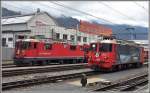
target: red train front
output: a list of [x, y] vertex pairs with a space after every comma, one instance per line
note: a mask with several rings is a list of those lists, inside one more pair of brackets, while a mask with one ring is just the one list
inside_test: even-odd
[[61, 42], [57, 42], [47, 41], [49, 42], [33, 39], [23, 39], [25, 40], [20, 40], [16, 42], [15, 52], [14, 63], [19, 66], [23, 65], [43, 65], [51, 63], [80, 63], [84, 61], [84, 54], [85, 56], [83, 49], [84, 47], [80, 45], [74, 45], [67, 43]]
[[132, 65], [133, 66], [140, 66], [142, 65], [144, 61], [143, 48], [135, 45], [133, 44], [123, 43], [119, 43], [123, 41], [111, 40], [102, 40], [101, 42], [97, 42], [93, 43], [90, 44], [90, 49], [88, 53], [88, 63], [89, 67], [90, 67], [95, 70], [108, 70], [119, 69], [126, 68]]

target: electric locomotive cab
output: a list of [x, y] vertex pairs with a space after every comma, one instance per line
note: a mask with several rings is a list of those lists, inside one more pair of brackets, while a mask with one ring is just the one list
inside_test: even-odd
[[33, 57], [36, 56], [37, 46], [38, 42], [37, 44], [38, 41], [33, 39], [22, 39], [24, 40], [20, 40], [16, 41], [15, 46], [15, 53], [14, 60], [14, 64], [19, 65], [23, 64], [27, 64], [29, 57]]
[[92, 69], [96, 69], [96, 70], [101, 68], [108, 69], [106, 68], [111, 68], [113, 62], [114, 62], [115, 55], [114, 51], [115, 51], [114, 47], [115, 49], [115, 41], [113, 40], [102, 40], [102, 41], [94, 43], [91, 43], [90, 45], [90, 49], [88, 55], [88, 64]]

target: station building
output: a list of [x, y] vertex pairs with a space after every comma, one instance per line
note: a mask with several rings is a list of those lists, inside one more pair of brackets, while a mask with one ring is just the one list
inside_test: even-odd
[[54, 18], [47, 13], [45, 12], [38, 12], [40, 13], [35, 13], [26, 15], [22, 15], [12, 16], [2, 18], [2, 43], [3, 47], [7, 47], [14, 48], [15, 40], [19, 39], [28, 38], [32, 36], [38, 36], [42, 37], [47, 38], [59, 39], [68, 40], [74, 43], [81, 44], [88, 44], [92, 40], [96, 40], [100, 38], [101, 38], [99, 34], [94, 34], [81, 31], [78, 30], [80, 29], [69, 29], [62, 27], [58, 26], [57, 22], [54, 19]]

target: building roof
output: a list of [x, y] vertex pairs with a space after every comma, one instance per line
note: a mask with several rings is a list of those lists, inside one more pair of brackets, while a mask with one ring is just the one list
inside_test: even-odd
[[[1, 23], [3, 24], [1, 25], [15, 24], [22, 23], [26, 23], [37, 13], [33, 13], [29, 14], [21, 15], [16, 15], [12, 16], [2, 17]], [[57, 23], [51, 15], [50, 15], [46, 12], [40, 12], [37, 14], [43, 14], [43, 13], [47, 14], [50, 18], [52, 18], [56, 25]]]
[[31, 19], [33, 15], [30, 15], [26, 16], [17, 16], [5, 18], [2, 19], [2, 25], [13, 24], [22, 23], [26, 23]]

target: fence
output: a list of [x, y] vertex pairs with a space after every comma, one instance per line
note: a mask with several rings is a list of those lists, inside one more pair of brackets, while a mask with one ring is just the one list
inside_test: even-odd
[[2, 47], [2, 61], [12, 61], [13, 60], [14, 52], [14, 48], [12, 48]]

